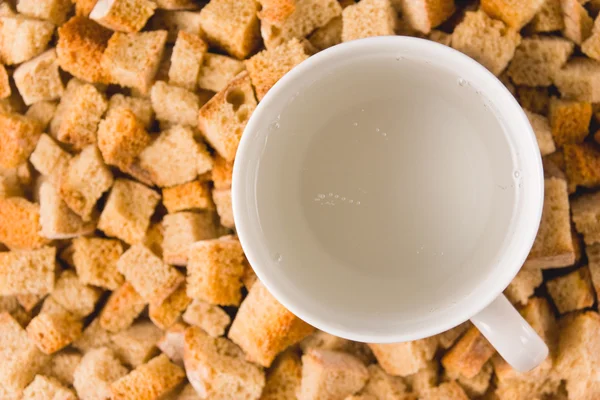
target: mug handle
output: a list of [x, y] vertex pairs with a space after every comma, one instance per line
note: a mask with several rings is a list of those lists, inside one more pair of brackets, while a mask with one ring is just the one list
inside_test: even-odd
[[504, 359], [517, 371], [524, 372], [531, 370], [543, 362], [548, 355], [549, 350], [545, 343], [502, 293], [488, 306], [471, 318], [472, 322]]

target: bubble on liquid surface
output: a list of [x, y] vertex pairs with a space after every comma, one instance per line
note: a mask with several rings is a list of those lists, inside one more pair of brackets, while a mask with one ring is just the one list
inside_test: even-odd
[[385, 137], [388, 135], [386, 134], [388, 133], [384, 132], [380, 134]]
[[280, 262], [282, 262], [283, 258], [283, 257], [280, 253], [276, 253], [274, 256], [274, 260], [279, 263]]
[[362, 203], [360, 201], [356, 201], [356, 205], [360, 205]]
[[333, 197], [333, 193], [329, 192], [331, 193], [328, 193], [329, 198], [330, 197]]
[[324, 194], [319, 194], [318, 197], [322, 199], [326, 197], [325, 196]]
[[459, 78], [458, 81], [457, 80], [459, 86], [461, 86], [461, 87], [466, 85], [467, 83], [465, 79], [461, 78]]
[[358, 126], [358, 122], [354, 122], [353, 125], [353, 126], [357, 127]]
[[337, 199], [338, 197], [339, 199], [339, 195], [336, 194], [334, 197]]
[[380, 129], [378, 128], [375, 129], [376, 132], [380, 132]]
[[518, 179], [520, 176], [520, 170], [519, 172], [518, 170], [514, 172], [514, 177]]

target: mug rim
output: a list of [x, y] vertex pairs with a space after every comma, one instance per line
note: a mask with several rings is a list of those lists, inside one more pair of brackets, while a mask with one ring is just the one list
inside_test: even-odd
[[[410, 341], [432, 336], [457, 326], [480, 312], [499, 296], [520, 270], [534, 242], [541, 219], [543, 205], [544, 179], [540, 152], [535, 135], [524, 111], [506, 87], [491, 72], [471, 58], [449, 47], [429, 40], [402, 36], [381, 36], [346, 42], [317, 53], [292, 69], [272, 87], [258, 104], [246, 126], [239, 145], [233, 169], [232, 184], [232, 205], [236, 231], [247, 258], [257, 276], [273, 296], [285, 307], [301, 319], [319, 329], [340, 337], [360, 342], [387, 343]], [[351, 332], [335, 326], [327, 319], [308, 311], [301, 302], [295, 301], [283, 290], [279, 288], [276, 281], [263, 266], [268, 263], [258, 255], [256, 239], [261, 226], [251, 221], [247, 200], [256, 201], [256, 189], [255, 180], [259, 163], [249, 164], [253, 160], [250, 154], [260, 151], [257, 138], [261, 131], [261, 125], [268, 125], [269, 106], [280, 101], [277, 96], [290, 86], [296, 85], [314, 75], [318, 66], [334, 59], [341, 59], [359, 53], [363, 56], [380, 54], [384, 51], [400, 51], [406, 54], [417, 54], [444, 60], [444, 65], [462, 74], [470, 72], [469, 81], [480, 83], [490, 89], [485, 95], [493, 104], [497, 105], [498, 113], [506, 122], [504, 132], [507, 137], [519, 135], [533, 154], [526, 155], [520, 165], [527, 164], [527, 168], [521, 168], [531, 181], [520, 194], [520, 200], [515, 204], [514, 221], [506, 235], [510, 245], [505, 247], [499, 263], [491, 271], [502, 269], [501, 278], [486, 279], [479, 283], [471, 294], [462, 299], [463, 307], [457, 312], [424, 328], [409, 332], [377, 333]], [[522, 146], [514, 149], [519, 155]]]

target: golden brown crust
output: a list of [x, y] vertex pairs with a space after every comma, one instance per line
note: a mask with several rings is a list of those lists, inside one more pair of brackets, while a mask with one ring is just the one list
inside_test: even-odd
[[475, 327], [471, 327], [459, 341], [446, 353], [442, 359], [442, 365], [449, 371], [453, 373], [457, 373], [467, 378], [472, 378], [480, 372], [483, 366], [492, 356], [496, 351]]

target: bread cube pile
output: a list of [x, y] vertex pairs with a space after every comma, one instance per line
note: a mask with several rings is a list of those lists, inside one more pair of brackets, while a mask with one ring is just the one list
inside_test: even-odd
[[[19, 0], [0, 2], [0, 399], [345, 400], [587, 400], [600, 399], [600, 316], [597, 310], [600, 278], [600, 1], [596, 0], [108, 0]], [[539, 367], [527, 373], [517, 373], [496, 352], [478, 330], [468, 322], [436, 336], [412, 342], [383, 345], [356, 343], [316, 330], [281, 306], [254, 275], [236, 235], [231, 206], [231, 170], [243, 129], [260, 100], [283, 75], [315, 53], [342, 42], [378, 35], [404, 35], [430, 39], [469, 55], [497, 75], [520, 102], [533, 127], [544, 161], [545, 197], [541, 227], [527, 261], [504, 293], [550, 347], [550, 355]]]

